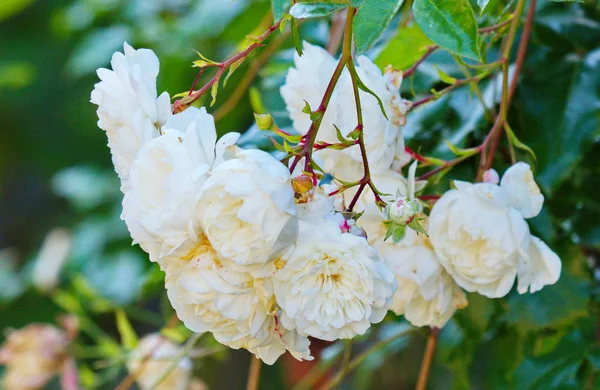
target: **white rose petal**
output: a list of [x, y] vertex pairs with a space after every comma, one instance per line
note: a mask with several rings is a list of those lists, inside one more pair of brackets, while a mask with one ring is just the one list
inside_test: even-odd
[[156, 81], [159, 70], [158, 57], [149, 49], [134, 49], [125, 42], [124, 47], [124, 54], [119, 52], [114, 54], [111, 61], [112, 70], [106, 69], [98, 69], [97, 73], [102, 82], [96, 84], [91, 96], [91, 102], [98, 105], [97, 114], [99, 118], [98, 126], [106, 131], [115, 169], [121, 180], [121, 191], [126, 192], [128, 188], [129, 171], [139, 149], [150, 140], [158, 136], [161, 127], [171, 115], [171, 109], [169, 95], [165, 92], [157, 98]]
[[[203, 187], [216, 160], [220, 158], [226, 149], [222, 146], [215, 153], [216, 133], [213, 119], [204, 109], [188, 108], [187, 110], [170, 118], [163, 129], [163, 135], [150, 141], [140, 149], [131, 169], [129, 182], [131, 187], [124, 196], [122, 218], [126, 223], [133, 238], [150, 256], [151, 261], [158, 261], [166, 256], [179, 257], [188, 255], [203, 235], [197, 213], [197, 209]], [[237, 139], [235, 135], [226, 140], [226, 145]]]
[[231, 259], [238, 264], [262, 264], [269, 260], [279, 236], [285, 229], [294, 227], [290, 220], [295, 213], [294, 194], [290, 181], [290, 176], [287, 168], [268, 153], [258, 150], [239, 150], [235, 157], [220, 164], [213, 172], [205, 184], [201, 201], [200, 214], [202, 226], [212, 245], [221, 256]]
[[531, 218], [537, 216], [541, 210], [544, 202], [544, 197], [541, 193], [539, 188], [535, 181], [529, 165], [522, 162], [518, 162], [509, 168], [504, 174], [500, 183], [501, 187], [510, 206], [518, 210], [524, 218]]
[[520, 265], [518, 271], [518, 292], [521, 294], [526, 293], [528, 289], [532, 293], [541, 290], [544, 286], [553, 284], [558, 281], [561, 271], [562, 265], [558, 256], [542, 241], [538, 237], [532, 236], [529, 248], [528, 256]]
[[[429, 223], [429, 232], [433, 246], [441, 263], [459, 285], [467, 291], [476, 292], [491, 298], [504, 297], [510, 290], [520, 269], [525, 280], [521, 284], [521, 290], [534, 280], [538, 280], [536, 276], [529, 275], [524, 263], [528, 258], [532, 243], [529, 228], [520, 213], [510, 205], [505, 192], [499, 186], [488, 183], [473, 184], [456, 181], [455, 185], [458, 189], [449, 191], [436, 203], [431, 212]], [[540, 271], [540, 267], [535, 267], [535, 275]]]
[[190, 260], [172, 260], [163, 264], [166, 274], [166, 283], [168, 296], [179, 317], [190, 330], [200, 333], [210, 331], [219, 342], [236, 349], [244, 347], [268, 364], [273, 364], [277, 358], [287, 350], [298, 359], [311, 359], [308, 340], [292, 332], [288, 332], [279, 325], [277, 317], [277, 309], [270, 280], [255, 278], [242, 267], [238, 266], [231, 261], [219, 257], [205, 238], [202, 244], [197, 250], [195, 259]]
[[288, 329], [297, 329], [301, 334], [305, 334], [324, 340], [332, 341], [341, 338], [350, 338], [363, 333], [374, 323], [380, 322], [391, 304], [393, 294], [396, 288], [396, 281], [381, 259], [377, 251], [368, 245], [365, 239], [349, 233], [342, 233], [337, 223], [332, 219], [318, 224], [302, 223], [296, 246], [276, 262], [280, 270], [274, 277], [276, 299], [282, 310], [281, 320], [284, 327]]

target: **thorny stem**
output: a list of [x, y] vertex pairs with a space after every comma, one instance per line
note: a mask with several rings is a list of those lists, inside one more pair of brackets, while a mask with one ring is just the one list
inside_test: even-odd
[[417, 328], [411, 328], [389, 337], [376, 343], [370, 348], [360, 354], [349, 362], [347, 371], [339, 371], [327, 382], [323, 385], [322, 390], [329, 390], [339, 385], [345, 376], [362, 364], [368, 357], [384, 348], [393, 342], [401, 338], [417, 331]]
[[218, 109], [213, 112], [213, 116], [217, 122], [231, 112], [237, 105], [244, 95], [263, 66], [289, 36], [290, 32], [287, 31], [277, 36], [267, 47], [261, 51], [259, 55], [252, 63], [243, 78], [239, 82], [234, 91], [230, 95], [226, 102], [221, 105]]
[[413, 109], [422, 105], [438, 99], [442, 96], [454, 90], [463, 85], [471, 83], [478, 83], [484, 77], [478, 76], [474, 77], [458, 80], [453, 84], [437, 92], [433, 95], [428, 96], [417, 101], [412, 104], [411, 109]]
[[315, 112], [317, 114], [316, 118], [312, 121], [311, 125], [304, 138], [304, 144], [303, 149], [300, 153], [296, 155], [290, 167], [290, 172], [293, 172], [299, 161], [304, 157], [305, 161], [304, 171], [312, 174], [314, 182], [316, 179], [312, 165], [312, 157], [313, 147], [322, 121], [335, 87], [341, 75], [346, 64], [351, 57], [352, 29], [352, 23], [357, 8], [349, 7], [347, 13], [342, 53], [337, 65], [333, 73], [320, 104], [318, 108]]
[[436, 347], [440, 329], [435, 327], [431, 329], [431, 331], [427, 343], [426, 348], [421, 365], [418, 378], [417, 384], [415, 390], [425, 390], [427, 383], [431, 366], [435, 352]]
[[220, 63], [216, 66], [218, 69], [216, 73], [211, 80], [210, 80], [202, 87], [198, 90], [191, 92], [186, 98], [176, 101], [173, 107], [173, 112], [175, 113], [179, 112], [187, 106], [199, 98], [211, 88], [215, 84], [219, 82], [221, 77], [228, 68], [239, 60], [243, 59], [253, 52], [257, 47], [262, 46], [262, 42], [268, 38], [272, 33], [278, 29], [282, 22], [282, 20], [280, 20], [273, 25], [266, 31], [262, 34], [254, 39], [254, 43], [250, 45], [244, 50], [231, 57], [224, 62]]
[[435, 51], [440, 47], [437, 45], [433, 45], [428, 47], [427, 48], [427, 49], [423, 56], [413, 65], [403, 73], [403, 77], [408, 77], [412, 75], [421, 64]]
[[246, 390], [257, 390], [258, 388], [260, 375], [262, 364], [261, 360], [253, 356], [252, 355], [251, 359], [249, 372], [248, 377], [247, 385]]
[[[500, 112], [492, 128], [484, 141], [479, 167], [476, 180], [480, 181], [485, 171], [491, 168], [499, 142], [499, 139], [505, 124], [509, 105], [512, 97], [508, 88], [508, 61], [518, 26], [519, 21], [523, 12], [525, 4], [525, 0], [519, 0], [510, 28], [509, 33], [504, 43], [502, 55], [506, 61], [503, 66], [503, 80], [502, 97], [500, 105]], [[518, 52], [517, 61], [515, 65], [511, 87], [514, 90], [524, 59], [534, 14], [536, 0], [531, 0], [526, 22], [521, 39]]]

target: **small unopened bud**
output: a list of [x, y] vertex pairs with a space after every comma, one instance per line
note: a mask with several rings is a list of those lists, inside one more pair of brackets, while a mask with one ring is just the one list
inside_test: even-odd
[[498, 184], [500, 180], [499, 173], [498, 175], [497, 171], [492, 168], [484, 172], [483, 177], [483, 182], [488, 183], [494, 184]]
[[311, 177], [305, 174], [299, 175], [301, 176], [296, 177], [291, 180], [292, 186], [295, 192], [299, 194], [304, 194], [312, 190], [313, 186], [313, 181]]
[[260, 130], [270, 130], [274, 123], [273, 117], [269, 114], [257, 114], [255, 113], [254, 115], [257, 126]]
[[406, 225], [412, 222], [415, 216], [421, 212], [422, 212], [422, 206], [419, 200], [415, 199], [411, 200], [404, 196], [400, 196], [393, 202], [389, 204], [386, 208], [385, 212], [388, 219], [397, 224], [402, 225]]

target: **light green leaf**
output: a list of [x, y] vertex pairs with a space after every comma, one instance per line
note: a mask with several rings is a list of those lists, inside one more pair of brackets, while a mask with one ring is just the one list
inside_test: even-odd
[[454, 84], [457, 82], [457, 79], [451, 76], [439, 68], [440, 67], [435, 66], [435, 68], [440, 79], [442, 81], [447, 84], [453, 85]]
[[360, 6], [353, 22], [353, 30], [357, 51], [361, 53], [367, 50], [374, 44], [384, 31], [403, 3], [403, 0], [365, 0], [365, 2]]
[[290, 23], [292, 34], [293, 40], [296, 50], [297, 54], [301, 57], [303, 53], [302, 44], [296, 19], [292, 19]]
[[389, 65], [396, 69], [406, 70], [419, 60], [427, 51], [429, 47], [435, 45], [423, 32], [416, 23], [412, 26], [400, 29], [398, 33], [387, 45], [378, 56], [375, 61], [377, 65], [383, 68]]
[[34, 0], [2, 0], [0, 3], [0, 21], [7, 19], [14, 15], [15, 15], [24, 10], [34, 2]]
[[136, 333], [128, 319], [126, 314], [122, 309], [118, 309], [115, 313], [116, 313], [116, 319], [117, 327], [123, 346], [127, 349], [131, 350], [135, 348], [138, 342], [138, 338]]
[[519, 140], [511, 128], [506, 122], [505, 125], [505, 130], [508, 137], [511, 143], [516, 147], [522, 150], [524, 150], [528, 152], [532, 156], [534, 160], [537, 160], [536, 156], [534, 152], [530, 147]]
[[415, 19], [423, 31], [429, 38], [442, 47], [456, 54], [475, 60], [481, 61], [479, 50], [477, 26], [474, 12], [468, 0], [415, 0], [413, 7], [413, 11]]
[[273, 19], [276, 21], [283, 17], [283, 16], [291, 4], [291, 0], [271, 0]]
[[224, 80], [224, 84], [222, 85], [226, 86], [228, 81], [230, 77], [239, 67], [243, 62], [245, 58], [245, 57], [242, 58], [234, 62], [230, 67], [228, 73], [225, 78]]

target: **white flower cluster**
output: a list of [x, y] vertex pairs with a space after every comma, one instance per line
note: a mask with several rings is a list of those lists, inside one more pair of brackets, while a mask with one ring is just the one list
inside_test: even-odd
[[[205, 110], [192, 107], [172, 115], [166, 94], [156, 97], [157, 58], [150, 50], [134, 50], [125, 43], [125, 54], [115, 53], [112, 63], [113, 70], [99, 69], [101, 80], [92, 93], [92, 102], [98, 105], [99, 126], [107, 132], [114, 164], [121, 181], [124, 194], [122, 216], [133, 238], [166, 273], [167, 294], [180, 319], [194, 332], [211, 332], [218, 341], [233, 348], [245, 348], [270, 365], [287, 350], [298, 359], [311, 359], [308, 336], [329, 340], [354, 337], [365, 332], [371, 324], [381, 321], [392, 303], [396, 280], [375, 248], [369, 245], [361, 230], [334, 211], [333, 200], [312, 184], [299, 197], [294, 188], [307, 177], [290, 173], [287, 167], [266, 152], [253, 149], [245, 150], [235, 146], [239, 133], [229, 133], [218, 139], [213, 119]], [[383, 151], [391, 166], [394, 158]], [[399, 127], [395, 127], [395, 139], [399, 136]], [[370, 141], [374, 151], [378, 141]], [[374, 114], [372, 121], [381, 120]]]
[[[540, 211], [544, 200], [527, 164], [519, 163], [508, 169], [498, 186], [499, 175], [491, 169], [484, 176], [487, 182], [475, 184], [456, 182], [457, 189], [449, 191], [433, 206], [430, 219], [420, 213], [420, 203], [412, 197], [427, 183], [414, 181], [414, 165], [407, 181], [398, 170], [410, 160], [405, 151], [401, 128], [411, 104], [401, 99], [399, 92], [402, 74], [388, 70], [383, 75], [371, 61], [359, 56], [357, 71], [363, 83], [380, 97], [390, 121], [386, 120], [373, 96], [361, 91], [360, 95], [363, 110], [365, 142], [372, 180], [379, 191], [386, 194], [403, 193], [401, 197], [383, 196], [389, 207], [383, 212], [378, 209], [371, 191], [362, 191], [354, 210], [364, 213], [359, 222], [366, 232], [369, 244], [378, 250], [399, 283], [392, 309], [398, 315], [403, 314], [413, 325], [442, 327], [457, 310], [468, 305], [463, 289], [497, 299], [508, 293], [518, 275], [518, 293], [535, 292], [559, 279], [561, 268], [560, 259], [539, 238], [532, 236], [524, 219], [536, 216]], [[290, 69], [281, 92], [296, 131], [304, 135], [310, 126], [310, 118], [303, 110], [306, 101], [313, 111], [318, 108], [337, 61], [322, 48], [304, 43], [304, 55], [294, 57], [295, 68]], [[317, 141], [336, 143], [336, 125], [345, 136], [357, 126], [353, 92], [349, 74], [345, 71], [338, 82], [318, 133]], [[321, 150], [314, 154], [323, 160], [323, 168], [337, 178], [354, 182], [363, 176], [363, 168], [358, 148], [350, 148], [341, 151]], [[386, 238], [387, 222], [406, 224], [418, 216], [430, 237], [407, 228], [404, 238], [396, 244]], [[335, 196], [336, 206], [343, 207], [355, 196], [357, 186]], [[296, 285], [290, 288], [292, 294], [301, 294], [301, 289]]]

